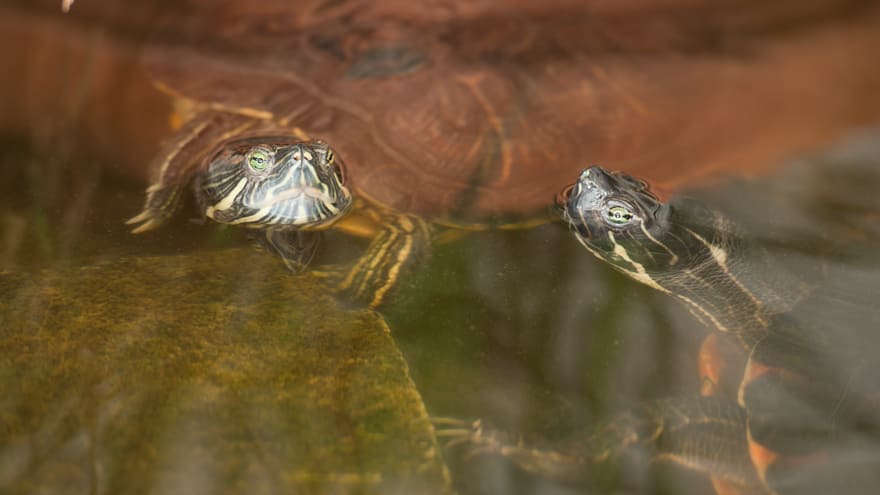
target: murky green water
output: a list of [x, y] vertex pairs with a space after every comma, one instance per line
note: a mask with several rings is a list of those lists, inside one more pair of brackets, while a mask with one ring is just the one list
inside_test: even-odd
[[[624, 277], [589, 255], [559, 221], [526, 230], [480, 231], [439, 246], [378, 315], [338, 305], [315, 279], [290, 277], [270, 254], [254, 250], [244, 231], [194, 222], [192, 204], [167, 227], [140, 237], [131, 235], [123, 222], [142, 207], [144, 183], [128, 167], [149, 153], [149, 146], [114, 157], [94, 136], [82, 138], [88, 109], [69, 111], [64, 125], [46, 126], [45, 112], [31, 121], [4, 122], [0, 153], [0, 364], [0, 492], [57, 492], [73, 487], [80, 493], [250, 492], [255, 493], [443, 492], [450, 487], [464, 494], [529, 493], [712, 493], [708, 479], [679, 468], [643, 462], [615, 470], [588, 486], [562, 483], [526, 473], [499, 456], [469, 456], [466, 449], [436, 446], [425, 416], [484, 420], [544, 446], [552, 447], [642, 401], [697, 392], [696, 356], [706, 330], [672, 299]], [[880, 131], [861, 130], [820, 152], [791, 158], [772, 172], [685, 191], [728, 214], [789, 269], [818, 284], [831, 274], [852, 282], [853, 302], [876, 304], [880, 288]], [[347, 263], [366, 246], [339, 233], [328, 232], [315, 265]]]

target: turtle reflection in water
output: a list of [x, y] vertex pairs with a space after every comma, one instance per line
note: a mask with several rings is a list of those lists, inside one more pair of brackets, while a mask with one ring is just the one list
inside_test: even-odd
[[[707, 5], [614, 7], [612, 2], [592, 2], [588, 8], [567, 1], [531, 5], [527, 2], [351, 2], [214, 2], [172, 33], [161, 33], [145, 60], [159, 88], [175, 98], [185, 122], [160, 151], [143, 211], [130, 220], [138, 233], [161, 226], [172, 214], [187, 186], [193, 182], [207, 218], [251, 228], [296, 271], [305, 268], [316, 249], [319, 229], [334, 228], [373, 239], [363, 255], [340, 279], [339, 289], [377, 307], [438, 235], [433, 226], [472, 227], [531, 224], [542, 220], [555, 190], [583, 165], [584, 155], [628, 164], [673, 183], [713, 171], [681, 166], [683, 155], [692, 163], [739, 170], [745, 162], [761, 167], [794, 150], [814, 146], [880, 114], [873, 102], [874, 86], [864, 83], [880, 72], [869, 49], [865, 62], [862, 48], [877, 41], [873, 12], [857, 17], [863, 1], [790, 3], [768, 7], [753, 1], [741, 11]], [[818, 22], [824, 17], [848, 16], [852, 24]], [[756, 132], [754, 113], [763, 111], [766, 123]], [[349, 183], [339, 157], [348, 164]]]
[[[477, 452], [500, 453], [533, 472], [565, 478], [578, 478], [595, 465], [646, 448], [655, 460], [670, 460], [710, 474], [719, 493], [835, 493], [876, 493], [880, 486], [880, 367], [877, 356], [880, 351], [880, 313], [869, 301], [859, 302], [859, 297], [830, 281], [815, 292], [772, 263], [764, 250], [750, 243], [725, 216], [696, 201], [681, 197], [662, 203], [643, 182], [622, 173], [610, 173], [592, 166], [558, 196], [557, 202], [576, 237], [589, 252], [635, 280], [678, 299], [713, 332], [701, 350], [703, 382], [702, 396], [658, 400], [621, 416], [566, 451], [542, 451], [510, 440], [509, 436], [476, 422], [461, 430], [451, 428], [444, 433], [469, 443]], [[717, 353], [721, 342], [729, 344], [729, 353]], [[727, 357], [727, 369], [711, 358]], [[732, 375], [733, 388], [722, 385]]]

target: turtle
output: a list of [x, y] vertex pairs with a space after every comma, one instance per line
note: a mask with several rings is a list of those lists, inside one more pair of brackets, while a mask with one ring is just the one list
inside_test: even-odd
[[[839, 53], [870, 42], [875, 32], [856, 25], [829, 43], [824, 25], [815, 22], [817, 12], [850, 14], [859, 2], [799, 8], [796, 3], [767, 10], [757, 4], [738, 12], [708, 6], [650, 9], [651, 15], [600, 5], [588, 9], [562, 1], [539, 6], [504, 2], [456, 6], [427, 2], [410, 5], [352, 1], [309, 3], [265, 2], [258, 5], [231, 1], [211, 3], [180, 28], [157, 34], [145, 62], [158, 87], [175, 99], [182, 124], [158, 153], [143, 211], [129, 220], [138, 234], [158, 227], [171, 217], [190, 183], [207, 218], [250, 227], [295, 271], [304, 270], [316, 249], [318, 232], [331, 227], [374, 239], [363, 255], [342, 278], [339, 287], [375, 308], [434, 241], [444, 238], [437, 228], [523, 227], [546, 221], [557, 186], [585, 165], [584, 157], [633, 164], [634, 169], [672, 184], [746, 162], [759, 169], [796, 149], [816, 145], [880, 113], [870, 104], [849, 105], [849, 101], [876, 67], [853, 62]], [[269, 182], [293, 177], [276, 173], [287, 159], [298, 156], [313, 176], [316, 204], [293, 206], [293, 192], [280, 183], [273, 186], [286, 203], [272, 206], [302, 213], [296, 221], [281, 220], [243, 177]], [[826, 67], [797, 88], [781, 83], [794, 73], [819, 66]], [[778, 107], [769, 126], [754, 134], [753, 114]], [[235, 174], [220, 162], [237, 163], [242, 169], [226, 183], [213, 174]], [[719, 142], [718, 136], [739, 136], [751, 132], [756, 139]], [[695, 167], [682, 167], [682, 154], [694, 157]], [[809, 118], [818, 111], [830, 118]], [[763, 63], [762, 55], [779, 63]]]
[[[782, 267], [723, 212], [681, 194], [664, 201], [643, 181], [623, 172], [609, 172], [597, 165], [583, 170], [575, 183], [560, 191], [557, 202], [561, 215], [583, 247], [602, 261], [640, 283], [677, 299], [711, 332], [701, 349], [701, 374], [704, 381], [699, 395], [657, 399], [626, 413], [584, 435], [575, 435], [565, 449], [537, 449], [481, 422], [451, 421], [444, 433], [478, 451], [502, 454], [535, 473], [573, 479], [593, 466], [645, 448], [655, 460], [671, 461], [712, 475], [719, 494], [747, 493], [795, 494], [816, 493], [875, 493], [880, 485], [880, 367], [876, 358], [880, 345], [880, 313], [874, 305], [880, 282], [874, 274], [859, 276], [848, 273], [842, 282], [830, 277], [817, 287]], [[715, 357], [725, 357], [726, 367]]]

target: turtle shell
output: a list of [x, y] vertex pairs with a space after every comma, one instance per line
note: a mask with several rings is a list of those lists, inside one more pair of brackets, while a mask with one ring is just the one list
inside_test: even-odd
[[[748, 450], [758, 479], [779, 493], [830, 493], [834, 488], [846, 487], [854, 493], [873, 493], [880, 479], [871, 467], [880, 437], [880, 371], [873, 354], [880, 346], [880, 339], [867, 329], [880, 325], [880, 313], [870, 303], [853, 296], [859, 289], [835, 287], [831, 284], [802, 301], [788, 313], [777, 317], [765, 337], [747, 354], [717, 334], [709, 335], [701, 349], [700, 365], [703, 382], [702, 394], [738, 398], [748, 417]], [[731, 495], [745, 493], [757, 486], [740, 487], [714, 475], [713, 481], [718, 492]], [[877, 287], [877, 279], [846, 274], [846, 284], [870, 282], [869, 287]]]
[[880, 282], [876, 273], [857, 273], [847, 270], [842, 273], [833, 272], [820, 289], [794, 307], [790, 313], [778, 317], [767, 336], [751, 351], [738, 396], [749, 414], [750, 454], [760, 477], [781, 493], [827, 493], [835, 487], [846, 487], [853, 493], [874, 493], [880, 481], [880, 475], [876, 471], [876, 457], [880, 442], [880, 368], [875, 355], [880, 346], [880, 338], [874, 330], [880, 326], [880, 315], [873, 294]]
[[349, 167], [349, 177], [359, 195], [396, 210], [458, 221], [517, 215], [547, 206], [562, 183], [589, 163], [614, 164], [668, 189], [724, 170], [747, 174], [775, 164], [794, 151], [817, 147], [880, 114], [880, 100], [864, 97], [880, 83], [880, 65], [860, 62], [880, 46], [880, 32], [863, 25], [812, 25], [823, 14], [852, 11], [854, 2], [786, 2], [767, 9], [762, 2], [748, 2], [738, 8], [716, 2], [659, 0], [655, 1], [611, 2], [486, 2], [463, 6], [424, 2], [353, 2], [212, 2], [183, 30], [162, 32], [147, 57], [147, 65], [158, 85], [174, 96], [226, 111], [270, 115], [304, 135], [330, 142]]

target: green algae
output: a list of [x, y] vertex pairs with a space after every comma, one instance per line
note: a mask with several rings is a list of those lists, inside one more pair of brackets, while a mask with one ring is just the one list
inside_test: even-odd
[[0, 493], [445, 493], [449, 482], [422, 400], [382, 317], [374, 312], [342, 309], [313, 276], [290, 276], [272, 257], [249, 250], [224, 250], [189, 256], [131, 258], [83, 268], [64, 268], [33, 275], [7, 273], [0, 276]]

